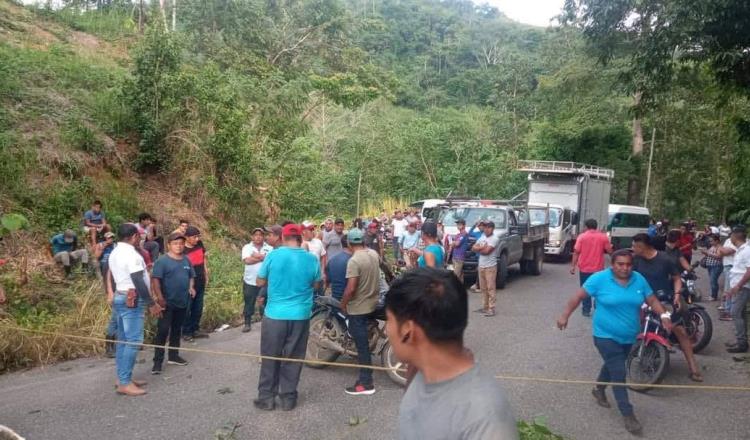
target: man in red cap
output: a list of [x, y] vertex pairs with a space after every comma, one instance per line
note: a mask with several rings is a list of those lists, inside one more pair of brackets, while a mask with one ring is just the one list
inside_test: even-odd
[[[302, 226], [294, 224], [288, 224], [282, 229], [283, 245], [266, 256], [258, 273], [256, 282], [258, 286], [268, 286], [267, 301], [261, 328], [261, 355], [265, 356], [304, 359], [306, 352], [314, 290], [319, 287], [321, 280], [321, 269], [316, 257], [302, 248]], [[265, 359], [262, 362], [258, 386], [258, 398], [253, 401], [256, 408], [269, 411], [275, 409], [277, 395], [280, 399], [281, 408], [286, 411], [294, 409], [297, 402], [297, 388], [303, 363], [284, 362]]]
[[366, 233], [364, 237], [364, 243], [366, 247], [375, 251], [378, 255], [380, 259], [384, 259], [384, 250], [383, 241], [379, 231], [379, 224], [377, 219], [373, 219], [368, 225]]

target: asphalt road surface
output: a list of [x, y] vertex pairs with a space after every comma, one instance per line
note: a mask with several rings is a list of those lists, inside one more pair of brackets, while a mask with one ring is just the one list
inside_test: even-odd
[[[261, 412], [251, 405], [256, 393], [259, 365], [256, 360], [184, 352], [191, 364], [185, 367], [167, 366], [162, 376], [150, 376], [151, 350], [145, 350], [134, 376], [147, 379], [149, 394], [136, 398], [117, 396], [112, 388], [115, 381], [114, 361], [102, 358], [77, 360], [0, 377], [0, 421], [30, 439], [214, 439], [222, 427], [237, 425], [235, 439], [391, 439], [397, 437], [397, 413], [403, 390], [389, 381], [383, 372], [376, 372], [376, 395], [353, 397], [344, 394], [344, 387], [354, 383], [357, 371], [337, 368], [302, 370], [299, 407], [291, 412]], [[589, 319], [575, 313], [565, 333], [555, 329], [554, 322], [567, 298], [577, 288], [577, 276], [568, 275], [568, 265], [546, 263], [541, 277], [521, 276], [514, 272], [506, 290], [498, 291], [498, 315], [490, 319], [472, 312], [466, 340], [484, 370], [497, 374], [573, 379], [595, 379], [601, 362], [592, 342]], [[659, 390], [643, 394], [631, 393], [631, 398], [647, 439], [750, 439], [750, 424], [747, 417], [750, 395], [737, 392], [711, 392], [687, 390]], [[554, 431], [572, 439], [630, 439], [616, 409], [598, 408], [590, 394], [591, 386], [502, 381], [518, 417], [528, 419], [543, 416]], [[714, 336], [710, 345], [698, 356], [707, 384], [750, 386], [750, 368], [724, 351], [723, 342], [732, 339], [731, 323], [718, 321], [715, 303], [704, 303], [714, 318]], [[215, 334], [190, 346], [220, 350], [257, 353], [259, 349], [259, 328], [245, 335], [238, 328]], [[680, 351], [672, 355], [670, 369], [665, 384], [689, 384], [687, 366]], [[470, 310], [477, 309], [482, 303], [478, 293], [470, 293]], [[350, 417], [366, 418], [366, 422], [349, 427]], [[707, 291], [706, 273], [700, 268], [701, 284]]]

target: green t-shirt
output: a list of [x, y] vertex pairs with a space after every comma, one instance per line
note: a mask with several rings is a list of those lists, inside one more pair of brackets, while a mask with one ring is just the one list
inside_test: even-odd
[[354, 252], [347, 264], [346, 279], [358, 277], [357, 289], [347, 306], [347, 312], [351, 315], [362, 315], [372, 313], [376, 308], [379, 297], [379, 281], [380, 277], [379, 266], [379, 257], [377, 253], [370, 249], [362, 249]]

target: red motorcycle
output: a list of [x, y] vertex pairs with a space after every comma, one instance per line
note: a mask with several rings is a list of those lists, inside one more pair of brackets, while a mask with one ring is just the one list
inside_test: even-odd
[[[646, 391], [652, 388], [648, 385], [659, 384], [666, 375], [669, 367], [669, 355], [673, 350], [673, 346], [679, 347], [679, 343], [673, 333], [668, 332], [663, 326], [659, 315], [652, 310], [648, 305], [642, 304], [641, 312], [643, 328], [631, 350], [626, 361], [627, 380], [629, 388], [635, 391]], [[705, 310], [700, 306], [692, 303], [691, 299], [688, 295], [688, 303], [682, 306], [687, 308], [684, 324], [695, 354], [706, 347], [710, 341], [712, 334], [712, 326], [710, 318]]]

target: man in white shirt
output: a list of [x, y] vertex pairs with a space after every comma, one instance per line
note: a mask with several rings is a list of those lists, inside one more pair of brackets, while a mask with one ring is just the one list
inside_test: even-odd
[[484, 223], [484, 233], [476, 242], [472, 249], [475, 252], [479, 254], [478, 261], [478, 268], [479, 284], [483, 297], [483, 310], [484, 316], [490, 317], [495, 316], [496, 296], [497, 258], [497, 254], [496, 250], [499, 243], [498, 237], [494, 235], [494, 223], [491, 221]]
[[257, 285], [257, 274], [267, 254], [274, 249], [264, 241], [264, 229], [258, 227], [253, 230], [252, 235], [252, 242], [243, 246], [241, 253], [241, 258], [245, 266], [243, 278], [243, 289], [244, 307], [243, 311], [244, 319], [243, 333], [251, 332], [252, 316], [254, 315], [256, 302], [260, 289]]
[[399, 245], [402, 237], [405, 233], [408, 225], [408, 221], [404, 218], [402, 212], [399, 210], [395, 211], [393, 220], [391, 222], [392, 232], [393, 252], [394, 258], [397, 262], [402, 258]]
[[[315, 224], [310, 221], [303, 221], [302, 226], [303, 238], [302, 247], [315, 256], [320, 264], [321, 268], [325, 268], [327, 263], [327, 252], [322, 241], [315, 236]], [[326, 278], [325, 271], [322, 271], [322, 282], [320, 287], [315, 291], [316, 297], [325, 294], [325, 286]]]
[[738, 226], [733, 229], [731, 239], [737, 250], [734, 256], [733, 266], [730, 272], [730, 289], [726, 294], [732, 298], [731, 313], [733, 324], [734, 322], [736, 337], [736, 343], [732, 344], [728, 344], [727, 351], [731, 353], [744, 353], [748, 351], [748, 344], [746, 320], [746, 308], [750, 295], [750, 246], [746, 241], [746, 228]]
[[724, 294], [724, 303], [719, 307], [720, 315], [719, 319], [722, 320], [731, 321], [731, 299], [726, 294], [730, 289], [730, 272], [733, 266], [734, 258], [737, 248], [733, 243], [731, 236], [724, 241], [718, 252], [722, 255], [722, 260], [724, 279], [724, 286], [723, 290]]
[[149, 290], [150, 280], [144, 259], [134, 246], [138, 244], [141, 238], [138, 230], [134, 224], [125, 223], [120, 226], [118, 232], [119, 243], [109, 256], [109, 268], [112, 294], [107, 297], [117, 316], [118, 340], [129, 344], [117, 343], [115, 359], [118, 381], [116, 390], [119, 394], [135, 396], [147, 393], [140, 387], [146, 384], [132, 379], [132, 372], [139, 349], [137, 344], [142, 344], [144, 335], [144, 311], [147, 306], [152, 315], [158, 317], [165, 308], [153, 301]]

